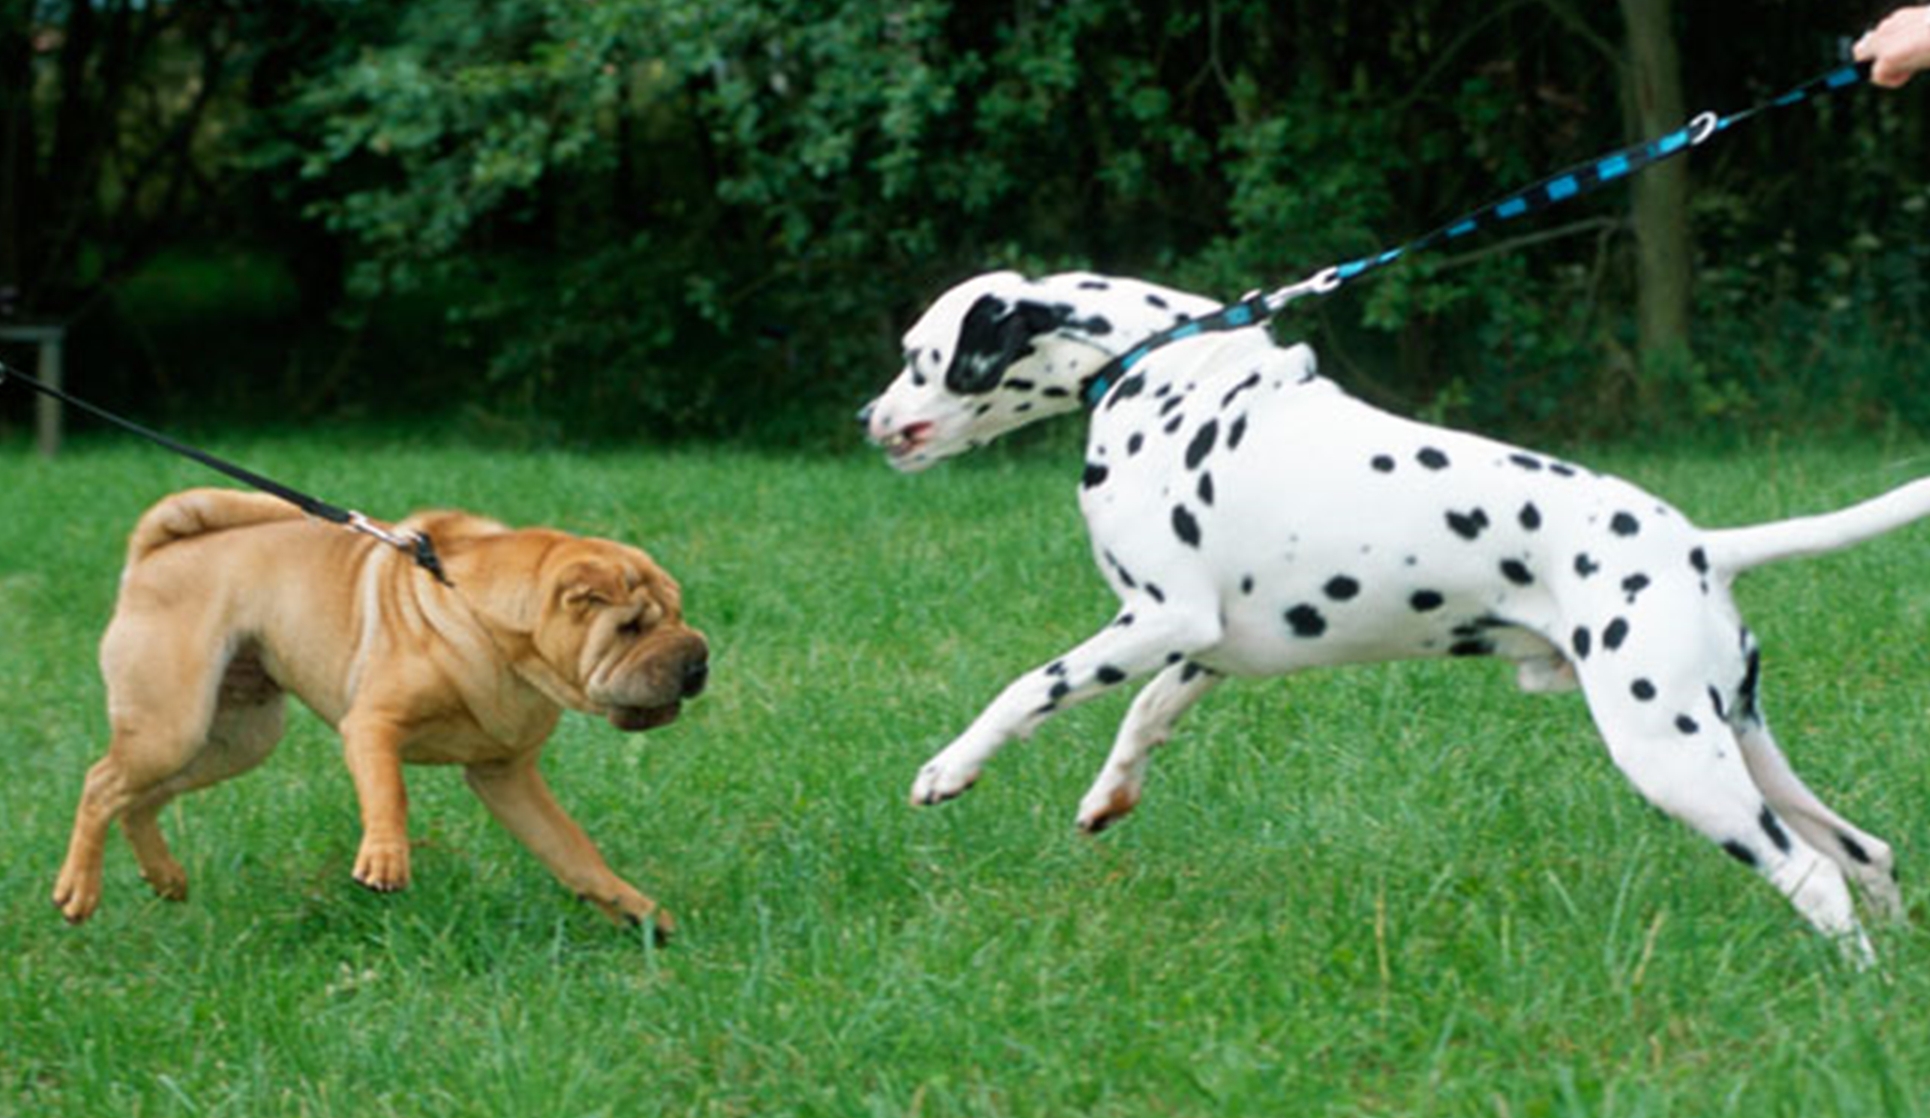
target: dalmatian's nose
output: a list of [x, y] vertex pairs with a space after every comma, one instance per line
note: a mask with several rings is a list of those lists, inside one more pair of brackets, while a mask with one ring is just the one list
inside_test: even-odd
[[874, 400], [860, 408], [854, 418], [860, 426], [868, 427], [876, 405]]

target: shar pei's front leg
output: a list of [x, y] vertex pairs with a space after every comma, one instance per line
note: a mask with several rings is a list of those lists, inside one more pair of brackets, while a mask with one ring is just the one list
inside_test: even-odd
[[498, 820], [541, 861], [567, 889], [596, 905], [610, 919], [621, 924], [650, 926], [660, 941], [675, 931], [672, 916], [655, 901], [615, 875], [581, 827], [556, 803], [532, 756], [509, 762], [471, 765], [464, 770], [468, 784]]

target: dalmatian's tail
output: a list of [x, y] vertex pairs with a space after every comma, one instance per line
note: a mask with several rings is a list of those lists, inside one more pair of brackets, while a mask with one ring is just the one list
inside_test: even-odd
[[1850, 547], [1930, 515], [1930, 477], [1903, 485], [1880, 496], [1834, 512], [1743, 527], [1708, 531], [1704, 545], [1710, 562], [1716, 570], [1731, 578], [1749, 569], [1780, 560], [1825, 554]]

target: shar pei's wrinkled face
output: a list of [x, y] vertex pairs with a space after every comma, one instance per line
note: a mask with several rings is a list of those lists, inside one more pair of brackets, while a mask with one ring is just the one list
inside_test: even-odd
[[668, 724], [680, 714], [682, 700], [701, 694], [708, 677], [708, 645], [702, 634], [684, 623], [680, 586], [641, 550], [607, 541], [569, 537], [558, 542], [544, 559], [539, 585], [543, 600], [533, 635], [540, 658], [580, 691], [580, 701], [568, 704], [608, 719], [617, 728], [628, 731], [649, 730]]

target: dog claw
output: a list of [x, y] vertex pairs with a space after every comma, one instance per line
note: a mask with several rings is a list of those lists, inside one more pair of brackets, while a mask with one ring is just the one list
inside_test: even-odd
[[647, 924], [653, 947], [666, 947], [675, 935], [674, 921], [670, 919], [669, 914], [660, 910], [650, 917], [634, 914], [625, 914], [624, 921], [630, 928], [644, 928]]
[[947, 789], [938, 783], [938, 777], [934, 771], [928, 770], [920, 776], [913, 790], [910, 801], [913, 806], [932, 806], [955, 799], [971, 789], [977, 782], [978, 777], [974, 776], [955, 788]]
[[1125, 818], [1136, 808], [1139, 801], [1139, 791], [1137, 786], [1121, 786], [1113, 789], [1094, 805], [1095, 794], [1089, 794], [1086, 803], [1090, 805], [1082, 808], [1077, 823], [1080, 830], [1089, 835], [1099, 834]]
[[379, 879], [357, 875], [352, 875], [355, 882], [369, 891], [380, 894], [390, 894], [402, 891], [406, 886], [406, 882]]

